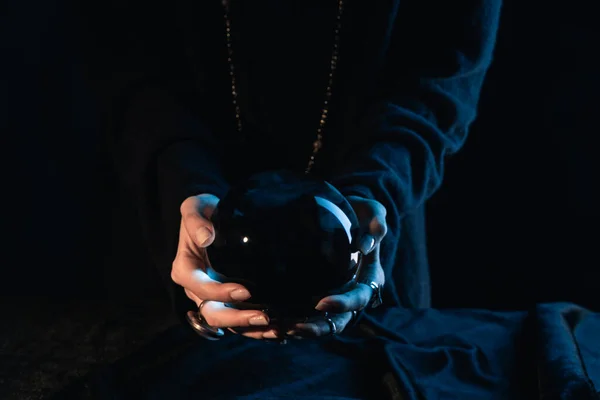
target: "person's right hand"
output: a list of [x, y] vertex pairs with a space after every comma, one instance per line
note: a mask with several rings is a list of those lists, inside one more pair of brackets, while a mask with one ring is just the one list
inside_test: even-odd
[[232, 333], [239, 333], [247, 337], [258, 339], [277, 339], [277, 333], [269, 323], [268, 316], [257, 310], [238, 310], [225, 306], [224, 303], [231, 303], [247, 300], [252, 295], [241, 285], [233, 283], [220, 283], [210, 278], [206, 273], [207, 256], [206, 247], [213, 243], [215, 236], [214, 228], [210, 219], [219, 201], [216, 196], [208, 194], [188, 197], [181, 205], [181, 220], [178, 250], [172, 266], [171, 278], [176, 283], [184, 288], [187, 296], [199, 306], [205, 300], [202, 310], [202, 317], [210, 326], [229, 329]]

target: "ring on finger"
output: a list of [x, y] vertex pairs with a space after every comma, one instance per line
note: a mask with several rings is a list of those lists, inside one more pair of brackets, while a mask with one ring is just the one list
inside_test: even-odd
[[202, 317], [203, 317], [202, 314], [202, 310], [206, 303], [208, 303], [208, 300], [203, 300], [200, 304], [198, 308], [198, 314]]
[[333, 336], [337, 334], [337, 327], [335, 323], [326, 313], [324, 316], [325, 321], [329, 324], [330, 330], [327, 336]]
[[368, 303], [371, 308], [375, 308], [380, 306], [383, 302], [382, 295], [383, 289], [383, 285], [380, 284], [374, 281], [362, 280], [357, 283], [363, 284], [369, 286], [372, 290], [372, 295]]
[[207, 301], [205, 300], [201, 302], [198, 308], [198, 311], [187, 311], [186, 318], [189, 324], [196, 333], [200, 336], [208, 340], [218, 340], [225, 335], [222, 329], [210, 326], [206, 321], [202, 315], [202, 309]]

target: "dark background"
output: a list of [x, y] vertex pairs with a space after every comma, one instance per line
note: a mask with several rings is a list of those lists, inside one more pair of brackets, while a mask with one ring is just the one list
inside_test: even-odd
[[[436, 307], [524, 308], [536, 302], [571, 301], [600, 310], [598, 254], [598, 175], [600, 163], [596, 158], [598, 97], [600, 86], [598, 50], [599, 28], [595, 14], [575, 3], [545, 2], [543, 9], [532, 2], [507, 1], [505, 6], [495, 59], [484, 89], [479, 118], [463, 151], [448, 161], [444, 188], [429, 202], [430, 250]], [[88, 82], [82, 49], [86, 47], [73, 11], [62, 1], [8, 0], [0, 5], [0, 78], [1, 180], [0, 199], [3, 212], [0, 227], [2, 248], [0, 288], [5, 300], [14, 295], [89, 298], [132, 296], [160, 296], [157, 279], [140, 240], [133, 207], [120, 193], [105, 147], [102, 115]]]

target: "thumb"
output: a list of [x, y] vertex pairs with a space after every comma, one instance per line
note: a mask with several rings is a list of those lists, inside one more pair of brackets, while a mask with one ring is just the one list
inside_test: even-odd
[[347, 198], [355, 211], [359, 221], [360, 226], [359, 235], [357, 242], [358, 249], [365, 255], [369, 254], [376, 248], [387, 233], [386, 216], [387, 213], [385, 207], [377, 201], [354, 196], [350, 196]]
[[216, 196], [209, 194], [202, 194], [200, 195], [188, 197], [182, 204], [180, 208], [184, 227], [190, 237], [198, 247], [203, 248], [210, 246], [213, 242], [215, 237], [214, 228], [210, 220], [220, 200]]
[[361, 252], [366, 255], [372, 252], [380, 243], [385, 236], [387, 231], [385, 220], [378, 217], [374, 217], [366, 226], [362, 227], [361, 232], [358, 243], [358, 247]]
[[376, 245], [375, 249], [368, 254], [364, 256], [358, 275], [359, 281], [364, 282], [375, 282], [382, 286], [385, 282], [385, 275], [380, 262], [380, 247]]

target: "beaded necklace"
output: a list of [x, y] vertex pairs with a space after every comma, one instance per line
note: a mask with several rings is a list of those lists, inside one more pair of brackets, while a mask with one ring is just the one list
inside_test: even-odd
[[[313, 143], [313, 149], [305, 170], [306, 175], [310, 173], [314, 165], [316, 156], [323, 145], [323, 135], [327, 121], [335, 73], [337, 69], [341, 25], [341, 21], [344, 9], [344, 5], [343, 0], [338, 0], [338, 7], [334, 35], [334, 41], [328, 78], [328, 82], [325, 93], [325, 97], [316, 134], [316, 139]], [[227, 44], [229, 71], [231, 80], [232, 98], [235, 114], [237, 131], [241, 134], [243, 126], [241, 116], [241, 112], [238, 100], [237, 83], [233, 58], [233, 48], [231, 35], [230, 0], [222, 0], [224, 11], [224, 15]]]

